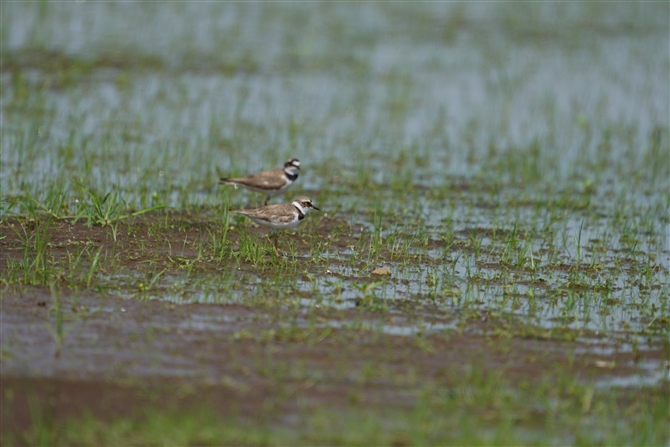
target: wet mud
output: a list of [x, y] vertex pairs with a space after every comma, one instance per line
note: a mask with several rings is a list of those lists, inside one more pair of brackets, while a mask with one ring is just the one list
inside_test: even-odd
[[[32, 425], [34, 408], [40, 408], [55, 421], [89, 412], [103, 419], [118, 417], [146, 407], [179, 408], [205, 404], [226, 415], [263, 417], [290, 425], [311, 408], [358, 406], [386, 408], [412, 408], [422, 391], [433, 386], [445, 389], [455, 385], [476, 366], [487, 374], [498, 374], [509, 384], [527, 386], [567, 375], [605, 387], [647, 378], [653, 380], [665, 357], [662, 342], [651, 338], [634, 350], [616, 345], [592, 331], [573, 332], [525, 330], [514, 320], [482, 310], [464, 315], [462, 309], [419, 304], [410, 298], [387, 300], [383, 309], [366, 307], [354, 299], [351, 306], [323, 306], [310, 303], [309, 293], [295, 291], [297, 302], [285, 299], [240, 303], [176, 303], [155, 298], [166, 290], [157, 287], [149, 299], [125, 297], [118, 289], [137, 288], [136, 282], [109, 288], [109, 282], [94, 280], [88, 285], [65, 269], [61, 280], [47, 285], [3, 285], [0, 327], [2, 334], [2, 425], [20, 433]], [[182, 263], [199, 255], [183, 241], [199, 241], [214, 223], [172, 216], [165, 230], [155, 230], [155, 222], [166, 217], [156, 216], [119, 225], [115, 242], [109, 228], [89, 227], [81, 223], [53, 222], [48, 258], [54, 266], [88, 244], [115, 254], [115, 270], [142, 277], [143, 260], [152, 260], [177, 277], [181, 266], [160, 250], [167, 246], [179, 246]], [[35, 226], [35, 222], [3, 221], [2, 268], [22, 259], [26, 248], [15, 228]], [[303, 257], [307, 245], [317, 239], [326, 240], [337, 222], [323, 222], [304, 236], [287, 234]], [[258, 268], [248, 262], [216, 262], [204, 256], [197, 266], [201, 274], [234, 268], [246, 273]], [[238, 232], [230, 231], [231, 248], [237, 244]], [[355, 241], [339, 238], [342, 249]], [[251, 228], [249, 233], [262, 239], [262, 231]], [[314, 268], [300, 258], [307, 273]], [[84, 272], [91, 267], [85, 263], [78, 267]]]

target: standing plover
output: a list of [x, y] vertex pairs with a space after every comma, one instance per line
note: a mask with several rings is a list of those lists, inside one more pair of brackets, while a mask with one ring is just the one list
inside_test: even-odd
[[[321, 210], [312, 204], [312, 200], [305, 196], [300, 196], [290, 203], [274, 204], [265, 206], [255, 209], [234, 210], [232, 212], [241, 214], [246, 216], [259, 225], [272, 228], [270, 234], [280, 229], [285, 229], [297, 226], [304, 218], [309, 209]], [[266, 236], [272, 244], [276, 255], [279, 256], [276, 241], [278, 235], [275, 236], [275, 244], [267, 234]]]
[[272, 196], [279, 194], [285, 191], [289, 186], [293, 184], [298, 177], [300, 166], [299, 160], [295, 158], [291, 158], [284, 163], [283, 168], [277, 168], [260, 172], [241, 178], [220, 178], [220, 184], [241, 186], [252, 191], [263, 193], [267, 195], [264, 205], [268, 205]]

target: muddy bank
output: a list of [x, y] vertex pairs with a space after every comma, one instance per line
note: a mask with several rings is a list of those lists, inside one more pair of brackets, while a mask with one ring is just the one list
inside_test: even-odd
[[661, 348], [643, 350], [635, 360], [630, 353], [611, 351], [596, 343], [581, 343], [525, 338], [502, 338], [495, 335], [495, 323], [474, 321], [465, 333], [448, 332], [421, 337], [383, 334], [370, 329], [334, 328], [323, 323], [327, 321], [353, 319], [352, 313], [366, 313], [370, 321], [389, 319], [386, 315], [360, 310], [300, 310], [292, 312], [279, 308], [256, 309], [238, 305], [178, 305], [157, 301], [124, 300], [91, 292], [61, 291], [60, 304], [63, 310], [64, 334], [60, 348], [53, 333], [54, 315], [52, 291], [43, 287], [24, 287], [19, 291], [5, 291], [2, 301], [2, 371], [3, 427], [25, 428], [31, 425], [29, 401], [35, 395], [55, 419], [88, 411], [109, 418], [146, 406], [185, 406], [205, 403], [223, 413], [288, 418], [311, 406], [343, 407], [353, 402], [365, 406], [411, 408], [421, 391], [432, 386], [446, 389], [457, 384], [474, 366], [487, 374], [500, 374], [506, 382], [518, 385], [537, 383], [567, 375], [588, 381], [637, 375], [637, 364], [663, 359]]

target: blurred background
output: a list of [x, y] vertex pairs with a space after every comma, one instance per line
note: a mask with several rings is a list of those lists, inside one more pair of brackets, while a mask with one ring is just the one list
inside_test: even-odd
[[0, 184], [4, 194], [45, 195], [45, 183], [67, 192], [74, 177], [101, 191], [121, 190], [129, 204], [137, 207], [156, 202], [177, 206], [220, 204], [220, 189], [215, 188], [218, 173], [241, 174], [278, 166], [291, 155], [304, 161], [301, 188], [323, 190], [350, 182], [381, 186], [401, 177], [417, 185], [438, 185], [459, 176], [506, 183], [552, 185], [563, 181], [615, 186], [623, 180], [657, 190], [668, 185], [669, 5], [663, 2], [493, 2], [405, 3], [253, 2], [247, 3], [157, 2], [44, 2], [8, 2], [2, 4], [2, 166]]

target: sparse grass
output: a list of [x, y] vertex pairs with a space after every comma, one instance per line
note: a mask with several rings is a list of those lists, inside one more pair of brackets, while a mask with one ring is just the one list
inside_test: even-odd
[[6, 282], [21, 282], [27, 284], [39, 284], [46, 285], [54, 275], [53, 264], [49, 258], [50, 253], [49, 244], [53, 235], [52, 219], [48, 218], [46, 219], [40, 219], [27, 222], [18, 222], [18, 228], [15, 227], [11, 228], [18, 237], [22, 248], [23, 255], [22, 259], [17, 261], [11, 260], [7, 261]]

